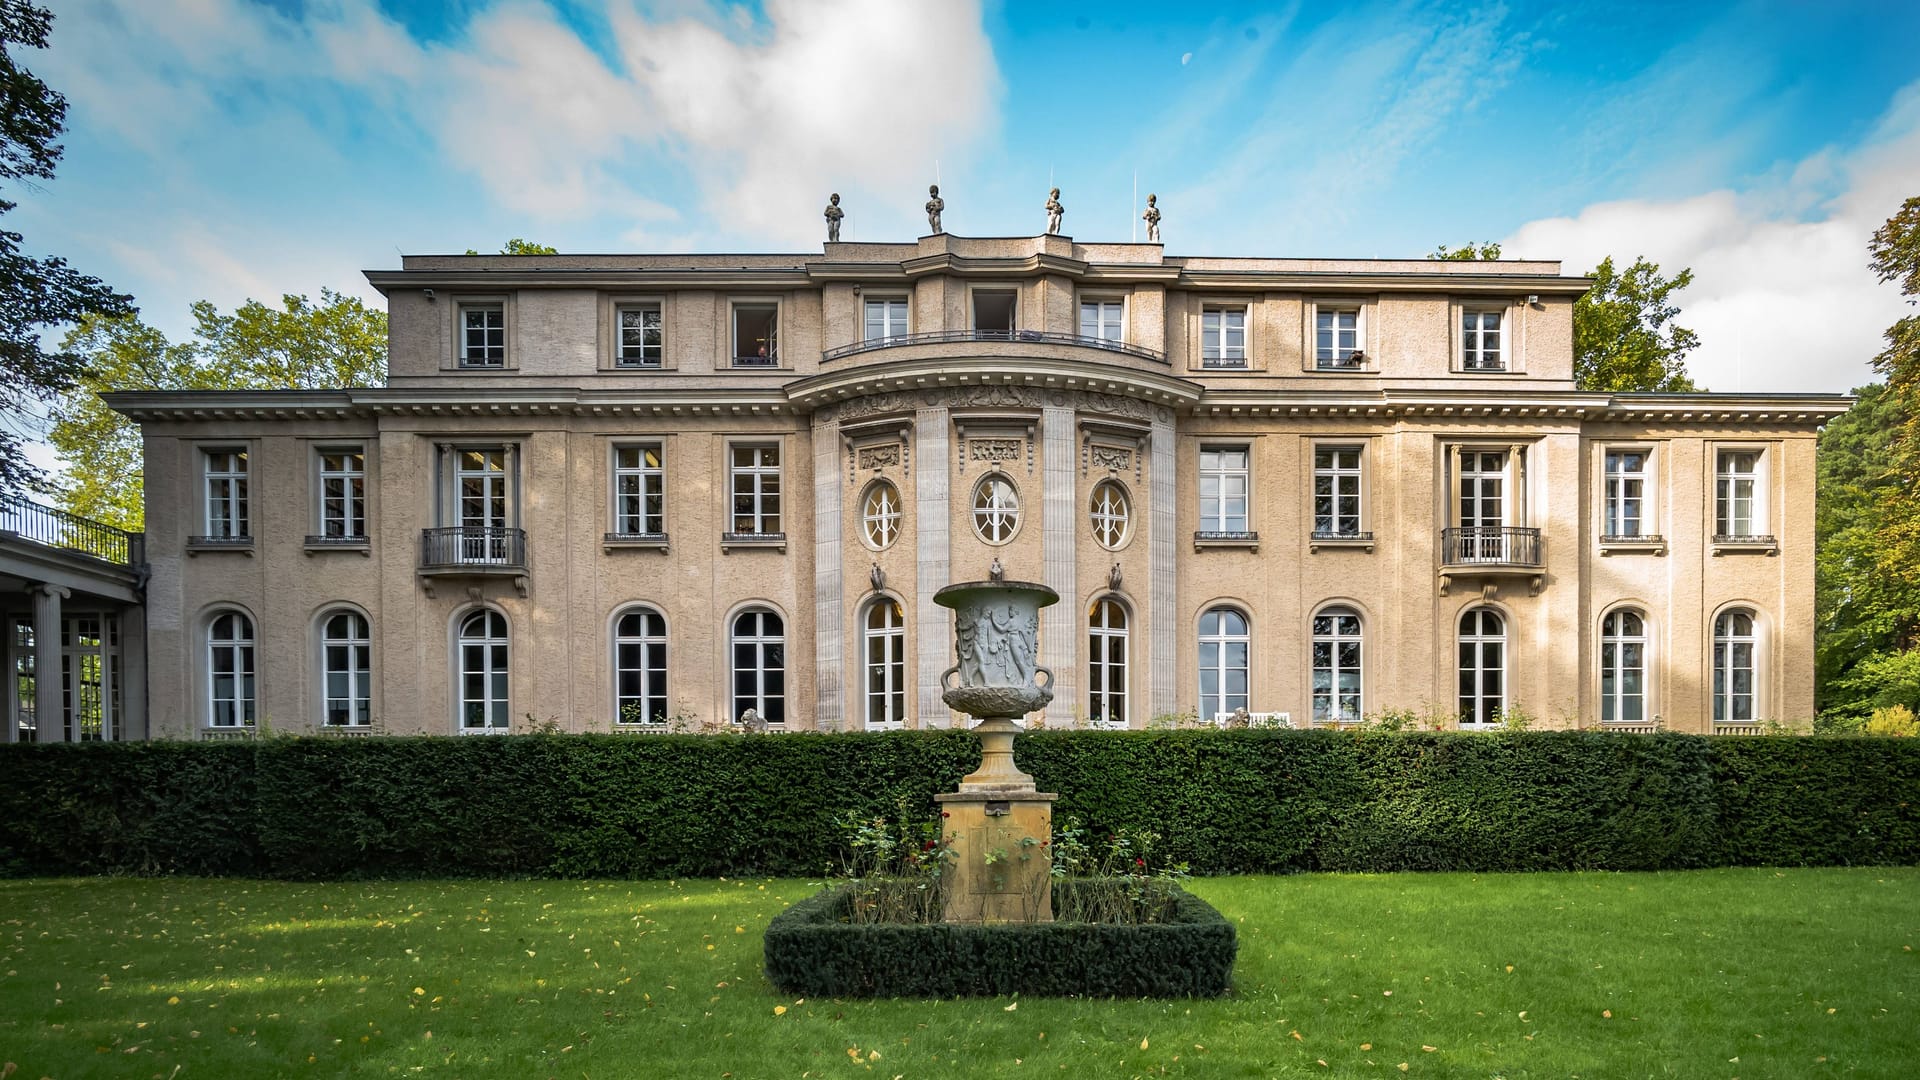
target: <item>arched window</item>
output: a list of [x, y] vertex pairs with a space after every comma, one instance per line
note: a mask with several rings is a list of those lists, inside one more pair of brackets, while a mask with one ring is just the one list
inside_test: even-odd
[[1130, 721], [1127, 706], [1129, 628], [1126, 610], [1118, 601], [1108, 598], [1095, 601], [1089, 612], [1089, 683], [1088, 716], [1095, 725], [1126, 727]]
[[1227, 607], [1214, 607], [1203, 613], [1200, 622], [1199, 647], [1199, 716], [1204, 721], [1211, 721], [1219, 715], [1250, 707], [1249, 622], [1240, 611]]
[[1603, 619], [1600, 656], [1601, 674], [1601, 722], [1606, 723], [1644, 723], [1646, 716], [1645, 672], [1646, 638], [1644, 618], [1637, 610], [1621, 609], [1610, 613]]
[[1714, 624], [1713, 681], [1713, 721], [1718, 722], [1749, 722], [1755, 720], [1755, 683], [1757, 638], [1753, 613], [1741, 608], [1720, 613]]
[[1359, 614], [1347, 607], [1330, 607], [1316, 614], [1311, 621], [1312, 689], [1312, 718], [1315, 723], [1351, 723], [1361, 720], [1363, 695], [1362, 630]]
[[1020, 510], [1017, 491], [1006, 477], [1000, 474], [989, 474], [976, 484], [972, 500], [974, 525], [977, 534], [988, 543], [1000, 544], [1011, 540], [1018, 526]]
[[1465, 612], [1460, 621], [1458, 642], [1459, 714], [1461, 727], [1489, 726], [1499, 722], [1505, 707], [1505, 675], [1506, 635], [1504, 619], [1497, 611], [1487, 608], [1474, 608]]
[[337, 611], [325, 616], [322, 625], [323, 700], [322, 719], [325, 726], [361, 726], [370, 724], [371, 648], [370, 631], [367, 619], [354, 611]]
[[881, 479], [868, 486], [862, 502], [862, 522], [863, 534], [868, 545], [877, 550], [884, 550], [893, 544], [898, 535], [902, 512], [901, 497], [896, 487], [889, 481]]
[[616, 620], [614, 632], [615, 722], [621, 725], [666, 725], [668, 715], [666, 626], [663, 616], [653, 609], [641, 607], [626, 611]]
[[868, 606], [864, 630], [866, 689], [865, 724], [870, 729], [898, 727], [904, 723], [906, 711], [906, 677], [904, 616], [900, 603], [883, 597]]
[[209, 624], [207, 641], [209, 684], [209, 704], [208, 725], [214, 727], [234, 727], [253, 724], [256, 718], [257, 696], [255, 677], [255, 645], [253, 624], [248, 616], [237, 611], [224, 611], [214, 616]]
[[770, 610], [756, 608], [741, 612], [733, 621], [731, 646], [733, 675], [732, 718], [736, 723], [751, 708], [763, 723], [784, 724], [785, 675], [783, 623], [779, 615]]
[[1090, 508], [1090, 520], [1094, 538], [1101, 547], [1111, 550], [1120, 548], [1128, 540], [1130, 521], [1130, 501], [1123, 485], [1110, 479], [1097, 483], [1093, 490]]
[[490, 608], [470, 612], [460, 622], [457, 645], [460, 729], [462, 733], [505, 733], [509, 725], [508, 627], [504, 616]]

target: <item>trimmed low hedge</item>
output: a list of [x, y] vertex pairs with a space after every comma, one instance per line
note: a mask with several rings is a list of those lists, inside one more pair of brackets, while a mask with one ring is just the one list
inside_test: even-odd
[[[850, 905], [847, 887], [825, 890], [793, 905], [770, 922], [764, 937], [765, 968], [771, 983], [782, 992], [819, 997], [960, 997], [964, 996], [1213, 997], [1227, 992], [1237, 948], [1235, 929], [1207, 902], [1176, 888], [1169, 922], [1141, 924], [1038, 923], [1026, 924], [850, 924], [843, 921]], [[1056, 891], [1071, 890], [1072, 882], [1059, 882]]]
[[[0, 745], [0, 874], [168, 873], [305, 878], [427, 876], [667, 877], [748, 874], [816, 875], [840, 853], [840, 814], [924, 814], [978, 762], [979, 742], [965, 731], [749, 736], [518, 736], [489, 738], [269, 739], [256, 742]], [[1251, 730], [1138, 732], [1038, 731], [1019, 737], [1015, 756], [1042, 789], [1059, 793], [1055, 817], [1076, 816], [1096, 835], [1126, 826], [1150, 828], [1165, 837], [1161, 853], [1202, 873], [1419, 870], [1652, 869], [1732, 865], [1912, 864], [1920, 861], [1920, 740], [1774, 736], [1732, 738], [1571, 732], [1397, 734]]]

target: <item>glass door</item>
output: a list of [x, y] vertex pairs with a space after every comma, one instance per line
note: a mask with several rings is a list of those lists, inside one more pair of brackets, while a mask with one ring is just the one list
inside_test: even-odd
[[467, 449], [458, 452], [455, 480], [457, 504], [460, 561], [468, 563], [504, 563], [508, 560], [506, 465], [506, 452], [502, 449]]

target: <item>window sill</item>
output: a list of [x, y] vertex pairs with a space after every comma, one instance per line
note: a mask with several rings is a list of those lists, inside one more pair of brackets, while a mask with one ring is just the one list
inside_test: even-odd
[[1657, 534], [1634, 536], [1602, 536], [1599, 540], [1599, 554], [1603, 557], [1619, 554], [1639, 554], [1666, 555], [1667, 547], [1664, 536]]
[[1238, 360], [1228, 361], [1203, 359], [1198, 364], [1190, 365], [1189, 370], [1201, 372], [1251, 372], [1253, 368], [1248, 360]]
[[733, 357], [729, 366], [733, 369], [762, 370], [774, 371], [783, 370], [790, 370], [790, 366], [784, 364], [776, 357]]
[[309, 556], [316, 553], [336, 551], [353, 552], [370, 557], [370, 538], [364, 536], [354, 537], [339, 537], [308, 535], [304, 541], [304, 549]]
[[441, 371], [460, 373], [504, 373], [517, 371], [517, 365], [499, 364], [469, 364], [457, 362], [442, 367]]
[[782, 553], [786, 551], [786, 533], [723, 533], [721, 540], [721, 554], [728, 554], [735, 548], [749, 549], [754, 548], [776, 550]]
[[185, 546], [185, 550], [190, 557], [205, 552], [236, 552], [252, 557], [254, 550], [254, 541], [251, 536], [236, 537], [190, 536]]
[[1311, 534], [1309, 538], [1309, 552], [1314, 553], [1322, 548], [1347, 549], [1360, 549], [1369, 554], [1374, 551], [1374, 534], [1368, 531], [1342, 534], [1326, 533]]
[[1727, 554], [1762, 554], [1770, 556], [1777, 555], [1779, 550], [1778, 539], [1770, 535], [1738, 536], [1714, 535], [1711, 544], [1711, 553], [1715, 558]]
[[645, 362], [623, 361], [615, 358], [602, 364], [601, 370], [605, 372], [623, 373], [630, 372], [659, 372], [671, 370], [676, 370], [675, 366], [668, 365], [661, 361]]
[[655, 550], [665, 553], [669, 551], [669, 538], [667, 533], [646, 534], [642, 533], [606, 533], [603, 537], [603, 547], [606, 551], [623, 550]]
[[1318, 361], [1305, 369], [1308, 374], [1349, 374], [1378, 375], [1378, 369], [1370, 363], [1349, 363], [1333, 361]]
[[1205, 548], [1241, 548], [1257, 551], [1259, 544], [1258, 533], [1253, 531], [1239, 532], [1201, 531], [1194, 534], [1193, 541], [1195, 552]]

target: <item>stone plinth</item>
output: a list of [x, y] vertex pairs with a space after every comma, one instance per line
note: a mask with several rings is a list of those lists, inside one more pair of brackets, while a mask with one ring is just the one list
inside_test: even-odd
[[939, 794], [934, 797], [948, 816], [941, 822], [957, 856], [945, 870], [949, 876], [943, 919], [955, 923], [1052, 922], [1051, 883], [1051, 849], [1042, 842], [1051, 836], [1051, 804], [1058, 796], [1034, 791], [1030, 785], [1024, 790], [1011, 789], [997, 792], [978, 790]]

